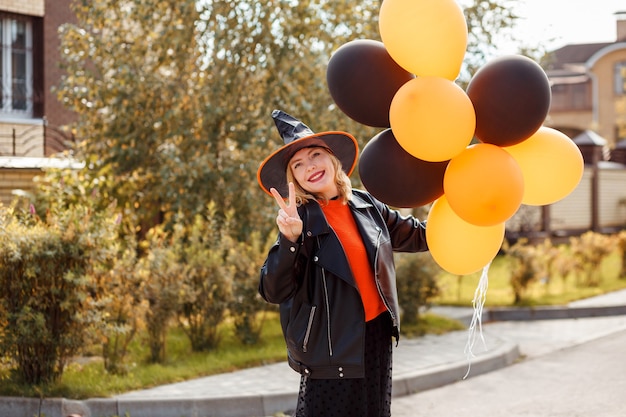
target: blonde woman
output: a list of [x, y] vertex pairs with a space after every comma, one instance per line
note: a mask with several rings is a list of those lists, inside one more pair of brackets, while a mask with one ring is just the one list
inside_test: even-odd
[[356, 165], [358, 150], [356, 139], [348, 133], [335, 131], [315, 133], [300, 121], [282, 111], [276, 110], [271, 114], [285, 144], [261, 162], [257, 175], [260, 186], [273, 197], [278, 207], [276, 222], [279, 232], [278, 239], [269, 252], [261, 271], [259, 291], [266, 301], [280, 305], [281, 324], [287, 347], [288, 364], [302, 375], [296, 412], [297, 417], [331, 416], [382, 417], [390, 415], [392, 380], [392, 338], [399, 339], [400, 319], [392, 251], [414, 252], [426, 251], [425, 224], [410, 216], [406, 217], [378, 201], [365, 191], [352, 189], [349, 177]]

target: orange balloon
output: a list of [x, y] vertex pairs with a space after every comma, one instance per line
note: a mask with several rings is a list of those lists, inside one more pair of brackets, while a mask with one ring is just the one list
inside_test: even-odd
[[462, 9], [455, 0], [384, 0], [379, 11], [379, 31], [383, 42], [391, 57], [401, 66], [408, 71], [419, 76], [436, 76], [455, 80], [459, 74], [467, 45], [468, 31], [467, 24]]
[[398, 142], [408, 153], [421, 160], [432, 162], [440, 162], [449, 160], [464, 150], [471, 141], [474, 133], [476, 120], [473, 106], [469, 98], [463, 90], [452, 81], [439, 77], [418, 77], [407, 82], [397, 91], [392, 101], [389, 112], [389, 118], [392, 131]]
[[522, 203], [529, 205], [547, 205], [562, 199], [572, 192], [578, 185], [584, 173], [584, 161], [579, 148], [569, 137], [557, 130], [543, 126], [522, 143], [502, 148], [514, 157], [521, 168], [524, 180], [524, 192]]
[[442, 196], [434, 202], [430, 210], [427, 220], [426, 236], [430, 253], [437, 264], [443, 269], [453, 274], [464, 275], [478, 271], [490, 262], [497, 254], [501, 247], [505, 232], [505, 223], [486, 227], [478, 226], [469, 223], [460, 218], [451, 208], [445, 196]]
[[444, 175], [444, 194], [447, 198], [451, 207], [461, 218], [470, 223], [480, 226], [491, 226], [504, 222], [514, 215], [521, 204], [524, 191], [524, 183], [521, 169], [513, 157], [501, 148], [493, 144], [480, 143], [469, 147], [450, 161]]

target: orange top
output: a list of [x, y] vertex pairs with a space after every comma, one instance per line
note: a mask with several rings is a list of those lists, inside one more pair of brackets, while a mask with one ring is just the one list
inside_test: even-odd
[[364, 244], [350, 209], [347, 205], [338, 200], [330, 200], [328, 205], [322, 205], [322, 209], [330, 225], [337, 235], [342, 245], [361, 296], [365, 311], [365, 320], [368, 321], [375, 318], [386, 310], [377, 288], [373, 271], [370, 264]]

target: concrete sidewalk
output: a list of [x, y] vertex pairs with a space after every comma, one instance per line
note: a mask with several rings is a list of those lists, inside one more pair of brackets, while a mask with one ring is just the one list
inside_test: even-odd
[[[573, 303], [559, 308], [507, 309], [485, 309], [483, 332], [485, 347], [479, 339], [473, 349], [474, 357], [470, 362], [464, 351], [469, 336], [466, 330], [438, 336], [429, 335], [415, 339], [402, 339], [394, 351], [394, 376], [393, 395], [397, 397], [434, 388], [462, 380], [469, 368], [469, 378], [507, 366], [523, 357], [540, 355], [589, 341], [626, 328], [626, 290]], [[126, 393], [112, 398], [78, 401], [55, 399], [0, 398], [0, 417], [30, 417], [44, 414], [48, 417], [66, 417], [72, 414], [88, 417], [123, 416], [127, 413], [132, 417], [252, 417], [272, 416], [295, 408], [300, 377], [284, 362]], [[473, 312], [471, 308], [433, 308], [434, 313], [449, 316], [468, 323]]]

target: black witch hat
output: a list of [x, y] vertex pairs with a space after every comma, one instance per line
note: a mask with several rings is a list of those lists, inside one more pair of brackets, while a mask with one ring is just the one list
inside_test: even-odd
[[356, 139], [348, 133], [339, 131], [332, 131], [315, 133], [306, 125], [292, 116], [280, 110], [273, 110], [272, 116], [280, 135], [283, 139], [284, 145], [272, 153], [261, 163], [257, 173], [257, 179], [262, 189], [271, 196], [269, 189], [273, 188], [277, 189], [281, 195], [286, 196], [288, 192], [286, 173], [289, 161], [295, 153], [304, 148], [313, 147], [321, 147], [325, 148], [335, 155], [341, 162], [342, 168], [347, 175], [351, 174], [357, 162], [358, 146]]

